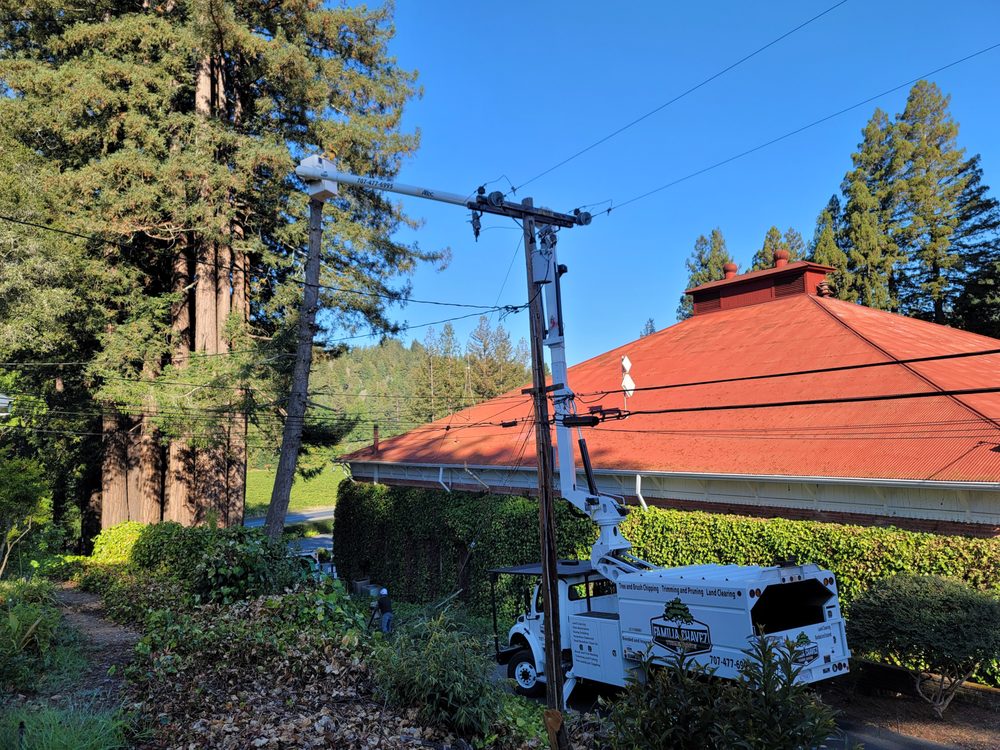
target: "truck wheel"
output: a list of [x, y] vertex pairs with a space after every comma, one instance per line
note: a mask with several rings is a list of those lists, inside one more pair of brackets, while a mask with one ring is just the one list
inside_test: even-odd
[[530, 649], [521, 649], [512, 656], [508, 664], [508, 677], [514, 681], [516, 692], [526, 696], [536, 696], [542, 691], [542, 684], [538, 678], [534, 657]]

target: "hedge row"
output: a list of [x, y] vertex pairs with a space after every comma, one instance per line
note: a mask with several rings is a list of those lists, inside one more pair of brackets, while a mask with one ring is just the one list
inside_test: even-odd
[[[488, 568], [537, 561], [537, 502], [526, 498], [356, 484], [346, 480], [340, 485], [334, 530], [337, 569], [345, 579], [365, 577], [392, 587], [395, 598], [427, 602], [462, 588], [471, 607], [485, 613], [489, 600]], [[979, 539], [818, 522], [766, 519], [652, 508], [647, 511], [633, 510], [621, 526], [625, 537], [632, 541], [636, 555], [665, 566], [710, 563], [769, 565], [786, 558], [815, 563], [836, 573], [843, 603], [848, 604], [875, 581], [899, 572], [942, 575], [961, 579], [981, 590], [1000, 590], [1000, 539]], [[587, 557], [596, 530], [588, 520], [571, 514], [566, 504], [558, 505], [559, 555]]]
[[[334, 525], [334, 557], [339, 576], [347, 580], [366, 578], [390, 587], [392, 596], [405, 601], [428, 602], [448, 595], [461, 587], [463, 597], [476, 612], [487, 613], [489, 605], [489, 568], [536, 562], [538, 557], [538, 507], [536, 501], [508, 495], [479, 495], [354, 483], [347, 479], [339, 486]], [[587, 556], [594, 533], [590, 520], [573, 516], [566, 505], [557, 509], [559, 555], [566, 557]]]

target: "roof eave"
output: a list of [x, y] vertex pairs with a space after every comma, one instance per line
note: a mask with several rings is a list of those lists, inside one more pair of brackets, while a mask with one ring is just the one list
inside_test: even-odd
[[[682, 472], [654, 471], [639, 469], [604, 469], [594, 468], [595, 475], [618, 476], [636, 476], [702, 480], [747, 481], [776, 483], [823, 484], [891, 487], [895, 488], [1000, 491], [1000, 482], [906, 478], [850, 477], [807, 475], [787, 475], [747, 474], [707, 472]], [[354, 467], [358, 465], [359, 473], [364, 474], [363, 466], [405, 467], [418, 470], [425, 469], [433, 471], [427, 475], [433, 481], [437, 481], [440, 469], [466, 471], [498, 471], [520, 474], [536, 474], [534, 468], [510, 466], [407, 462], [391, 461], [346, 461], [354, 474]]]

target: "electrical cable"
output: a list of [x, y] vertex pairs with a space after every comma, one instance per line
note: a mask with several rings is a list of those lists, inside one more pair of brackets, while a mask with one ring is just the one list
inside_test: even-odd
[[[374, 292], [351, 288], [320, 284], [312, 285], [302, 280], [293, 278], [289, 281], [305, 286], [315, 286], [316, 288], [348, 294], [388, 299], [392, 301], [429, 305], [463, 308], [469, 308], [487, 311], [501, 310], [511, 306], [493, 306], [464, 303], [456, 303], [432, 300], [405, 298], [389, 293]], [[93, 235], [76, 232], [0, 214], [0, 220], [91, 241], [104, 243], [125, 249], [129, 249], [126, 243]], [[217, 271], [225, 269], [217, 263], [195, 259], [196, 264], [208, 266]]]
[[[850, 371], [889, 366], [913, 364], [1000, 354], [1000, 348], [936, 355], [867, 363], [852, 364], [777, 373], [753, 375], [669, 384], [636, 387], [631, 391], [636, 392], [654, 391], [752, 381]], [[577, 398], [595, 396], [602, 396], [626, 393], [624, 389], [613, 389], [604, 391], [594, 391], [575, 394]]]
[[675, 407], [660, 409], [630, 410], [622, 412], [623, 418], [648, 415], [719, 411], [777, 408], [799, 406], [822, 405], [902, 400], [949, 396], [978, 395], [1000, 393], [1000, 387], [977, 388], [893, 393], [862, 396], [849, 396], [809, 399], [802, 399], [774, 402], [709, 405], [686, 407]]
[[617, 211], [628, 205], [644, 199], [678, 184], [747, 156], [867, 104], [889, 94], [910, 86], [920, 80], [929, 78], [938, 73], [989, 52], [1000, 47], [1000, 41], [980, 50], [874, 95], [751, 148], [631, 198], [599, 213], [594, 214], [594, 218], [611, 214], [612, 210]]
[[848, 0], [843, 0], [837, 3], [774, 39], [667, 101], [573, 154], [522, 183], [517, 187], [511, 186], [511, 191], [516, 195], [517, 191], [613, 138], [673, 104], [744, 63], [798, 31], [843, 5]]

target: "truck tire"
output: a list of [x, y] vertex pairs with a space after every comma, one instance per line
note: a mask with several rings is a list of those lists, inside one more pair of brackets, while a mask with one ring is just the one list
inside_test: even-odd
[[514, 681], [516, 693], [530, 697], [538, 696], [543, 690], [543, 684], [538, 678], [535, 660], [531, 650], [526, 648], [518, 651], [513, 655], [508, 663], [508, 677]]

